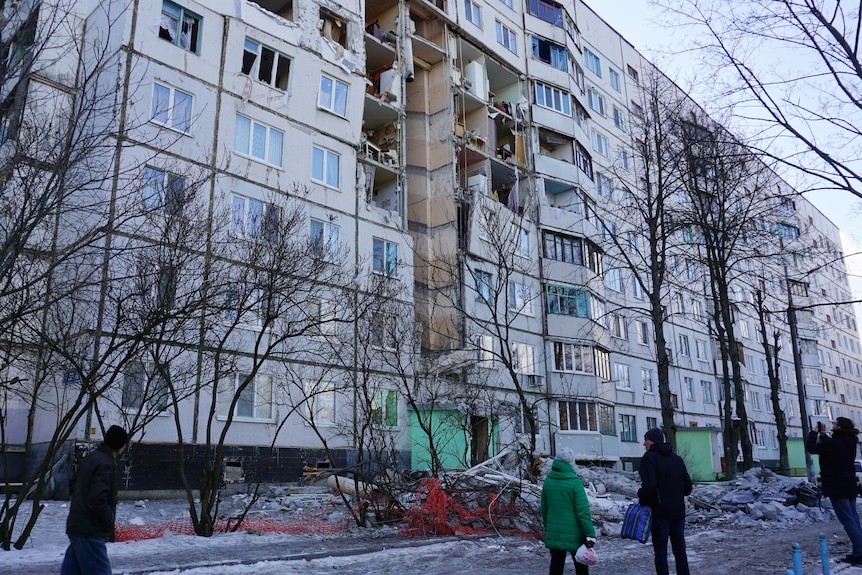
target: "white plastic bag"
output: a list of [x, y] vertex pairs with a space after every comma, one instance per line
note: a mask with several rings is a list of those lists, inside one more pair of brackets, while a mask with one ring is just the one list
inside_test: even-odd
[[575, 560], [579, 563], [587, 565], [593, 565], [597, 564], [598, 560], [597, 556], [594, 549], [582, 544], [576, 552], [575, 556]]

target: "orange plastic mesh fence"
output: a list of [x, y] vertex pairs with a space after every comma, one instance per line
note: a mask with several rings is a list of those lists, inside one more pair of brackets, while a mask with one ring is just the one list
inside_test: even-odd
[[[349, 513], [339, 514], [337, 521], [329, 519], [334, 507], [330, 507], [285, 518], [246, 517], [238, 531], [264, 533], [321, 534], [332, 534], [345, 530], [351, 518]], [[194, 529], [190, 518], [184, 518], [146, 525], [116, 525], [115, 530], [115, 540], [119, 542], [159, 538], [167, 534], [194, 535]], [[215, 533], [230, 531], [235, 525], [235, 519], [221, 519], [216, 522]]]
[[405, 514], [400, 528], [404, 535], [437, 535], [507, 533], [526, 534], [524, 528], [517, 525], [520, 509], [509, 497], [493, 493], [478, 493], [472, 489], [461, 494], [444, 490], [441, 480], [436, 478], [426, 478], [421, 481], [414, 504]]

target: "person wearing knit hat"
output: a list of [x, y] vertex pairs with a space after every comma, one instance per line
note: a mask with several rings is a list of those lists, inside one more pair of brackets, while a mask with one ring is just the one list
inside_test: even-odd
[[818, 454], [821, 472], [822, 493], [829, 498], [838, 519], [844, 528], [851, 543], [851, 553], [844, 557], [843, 561], [851, 564], [862, 565], [862, 524], [856, 508], [856, 498], [859, 491], [854, 465], [858, 452], [858, 439], [859, 431], [851, 420], [845, 417], [837, 417], [833, 423], [831, 438], [826, 431], [826, 426], [821, 422], [817, 422], [815, 430], [810, 431], [806, 440], [806, 448], [810, 454]]
[[557, 450], [556, 457], [543, 483], [540, 502], [540, 507], [545, 528], [545, 545], [549, 550], [551, 557], [549, 575], [563, 575], [565, 568], [566, 556], [570, 554], [574, 562], [576, 575], [589, 575], [588, 564], [577, 562], [576, 551], [583, 545], [589, 548], [594, 547], [596, 533], [591, 517], [589, 504], [582, 480], [575, 472], [575, 454], [570, 448], [562, 447]]
[[655, 557], [654, 562], [657, 575], [668, 575], [668, 539], [670, 541], [676, 564], [676, 575], [690, 575], [685, 544], [685, 504], [684, 497], [692, 492], [693, 484], [684, 462], [673, 450], [671, 444], [665, 443], [663, 431], [659, 428], [652, 428], [645, 433], [643, 445], [646, 451], [640, 461], [639, 472], [642, 485], [638, 492], [640, 504], [652, 508], [652, 518], [651, 535]]
[[70, 542], [61, 567], [60, 575], [111, 575], [112, 570], [107, 552], [106, 541], [113, 539], [117, 496], [117, 485], [116, 460], [125, 448], [129, 439], [128, 431], [117, 425], [113, 425], [103, 434], [103, 440], [94, 451], [83, 457], [71, 483], [72, 498], [66, 528]]

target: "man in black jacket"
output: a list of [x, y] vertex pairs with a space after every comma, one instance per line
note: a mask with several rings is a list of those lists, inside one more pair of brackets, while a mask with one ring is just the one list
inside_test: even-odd
[[858, 431], [850, 418], [838, 417], [833, 424], [832, 437], [827, 434], [825, 426], [822, 422], [818, 422], [815, 430], [810, 431], [806, 441], [806, 448], [810, 453], [819, 454], [823, 494], [829, 498], [837, 517], [843, 526], [852, 544], [852, 552], [843, 559], [847, 562], [862, 566], [862, 527], [856, 507], [857, 486], [854, 461], [858, 453]]
[[116, 473], [116, 459], [128, 443], [128, 433], [121, 427], [114, 425], [107, 430], [103, 441], [96, 450], [84, 457], [79, 465], [72, 489], [72, 497], [66, 530], [70, 540], [61, 569], [60, 575], [111, 575], [112, 571], [105, 542], [113, 536], [117, 496]]
[[646, 450], [641, 460], [639, 470], [642, 486], [638, 493], [640, 504], [652, 508], [653, 515], [651, 533], [655, 557], [654, 561], [657, 575], [669, 575], [667, 554], [668, 538], [670, 540], [676, 563], [677, 575], [690, 575], [685, 545], [684, 531], [685, 527], [685, 504], [684, 497], [692, 492], [692, 482], [683, 459], [674, 453], [670, 444], [664, 442], [664, 434], [660, 428], [652, 428], [645, 434], [643, 444]]

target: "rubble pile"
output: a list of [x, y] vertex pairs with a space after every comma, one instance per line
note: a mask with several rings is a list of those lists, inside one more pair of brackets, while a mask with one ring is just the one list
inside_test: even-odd
[[[542, 533], [540, 506], [542, 480], [550, 469], [553, 460], [547, 456], [533, 462], [529, 468], [539, 477], [537, 481], [528, 480], [525, 462], [511, 453], [504, 453], [470, 469], [445, 473], [431, 490], [427, 479], [392, 484], [393, 477], [363, 484], [368, 492], [339, 494], [332, 486], [319, 483], [313, 486], [270, 487], [259, 497], [250, 514], [261, 516], [271, 514], [294, 515], [327, 509], [330, 516], [346, 517], [350, 512], [345, 505], [358, 506], [367, 500], [390, 501], [386, 515], [372, 522], [377, 525], [392, 524], [392, 509], [399, 509], [398, 520], [409, 526], [411, 517], [425, 528], [430, 525], [432, 515], [438, 526], [433, 532], [444, 528], [452, 533], [485, 532], [500, 530], [528, 533]], [[736, 524], [747, 525], [765, 525], [771, 522], [801, 523], [828, 520], [832, 517], [831, 504], [806, 479], [780, 476], [765, 468], [753, 468], [732, 481], [696, 483], [692, 494], [687, 499], [688, 523], [706, 525]], [[600, 467], [581, 466], [575, 469], [585, 485], [594, 520], [605, 536], [617, 533], [626, 509], [637, 497], [640, 481], [637, 473]], [[224, 510], [245, 508], [251, 495], [237, 494], [223, 502]], [[372, 505], [372, 512], [385, 512], [381, 505]]]

